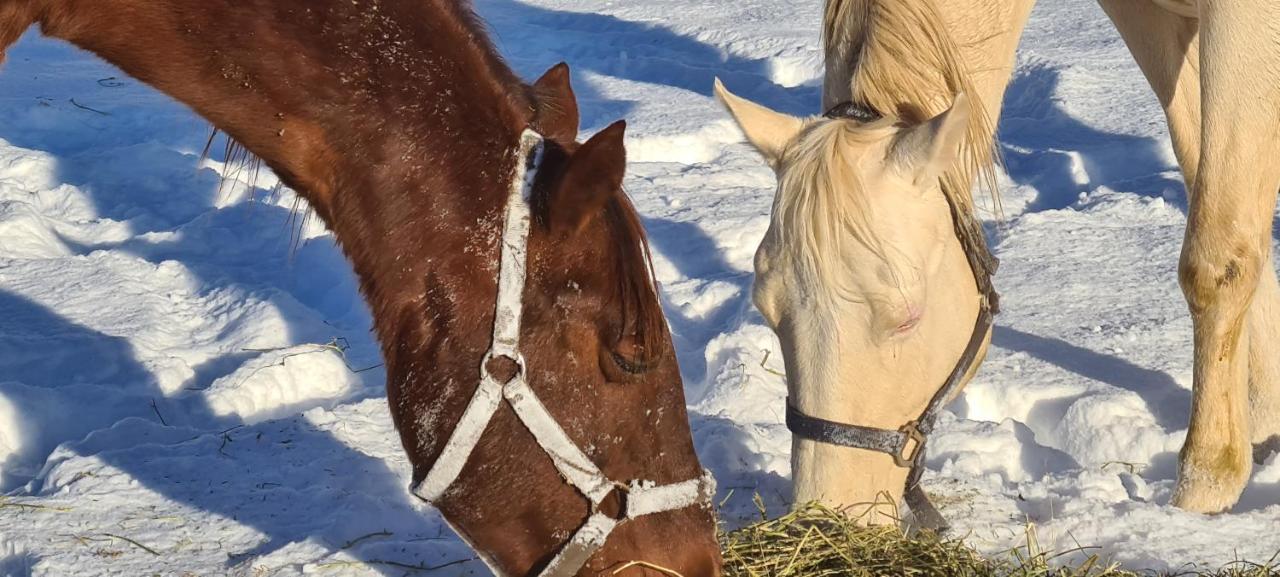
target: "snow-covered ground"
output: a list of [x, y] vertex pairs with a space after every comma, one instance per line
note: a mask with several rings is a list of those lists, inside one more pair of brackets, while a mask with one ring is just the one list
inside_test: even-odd
[[[0, 75], [0, 493], [0, 575], [399, 575], [428, 566], [432, 575], [486, 574], [435, 513], [407, 495], [407, 466], [388, 418], [377, 351], [350, 269], [316, 219], [303, 222], [288, 191], [273, 196], [274, 177], [228, 174], [236, 184], [220, 187], [221, 162], [200, 160], [208, 126], [179, 105], [76, 49], [30, 35], [13, 48]], [[1258, 467], [1241, 503], [1229, 514], [1202, 517], [1167, 506], [1190, 402], [1190, 323], [1175, 280], [1186, 201], [1159, 110], [1119, 39], [1091, 0], [1041, 1], [1026, 32], [1001, 126], [1007, 220], [992, 236], [1003, 265], [997, 280], [1004, 306], [990, 356], [931, 444], [927, 485], [971, 544], [991, 553], [1019, 544], [1031, 522], [1045, 548], [1089, 550], [1140, 567], [1216, 566], [1237, 558], [1268, 560], [1280, 547], [1280, 459]], [[745, 96], [796, 114], [815, 113], [819, 99], [818, 0], [477, 0], [504, 54], [528, 78], [560, 60], [569, 60], [589, 131], [622, 116], [630, 119], [628, 186], [650, 229], [664, 301], [677, 340], [699, 452], [720, 481], [725, 518], [732, 524], [753, 514], [751, 495], [757, 491], [776, 513], [787, 505], [790, 442], [781, 418], [785, 393], [777, 342], [748, 302], [752, 254], [767, 225], [774, 181], [709, 95], [714, 75]]]

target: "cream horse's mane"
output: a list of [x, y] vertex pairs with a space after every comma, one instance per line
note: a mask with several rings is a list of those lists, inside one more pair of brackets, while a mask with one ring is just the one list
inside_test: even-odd
[[828, 0], [824, 17], [823, 40], [830, 82], [832, 66], [847, 67], [852, 100], [891, 118], [910, 124], [920, 123], [946, 110], [957, 94], [967, 94], [972, 102], [968, 126], [959, 161], [941, 176], [942, 191], [964, 216], [973, 218], [975, 207], [971, 191], [975, 180], [991, 196], [994, 211], [999, 215], [1000, 205], [995, 178], [994, 126], [987, 114], [956, 41], [946, 27], [934, 0]]
[[798, 264], [798, 270], [812, 285], [833, 288], [832, 297], [847, 297], [845, 243], [857, 242], [870, 249], [898, 276], [894, 259], [873, 232], [867, 193], [850, 152], [857, 146], [885, 138], [895, 126], [920, 124], [949, 108], [957, 94], [968, 94], [971, 102], [966, 137], [957, 162], [940, 176], [941, 189], [966, 225], [976, 219], [971, 183], [977, 180], [999, 207], [994, 175], [995, 161], [992, 124], [980, 102], [958, 47], [942, 21], [933, 0], [829, 0], [824, 20], [823, 38], [829, 70], [834, 62], [848, 72], [851, 100], [883, 114], [882, 120], [866, 124], [849, 119], [811, 121], [783, 152], [785, 170], [779, 172], [779, 191], [773, 211], [775, 220], [793, 225], [776, 227], [779, 243]]
[[857, 242], [867, 247], [892, 268], [893, 261], [871, 228], [872, 214], [865, 188], [856, 166], [857, 159], [849, 157], [854, 145], [874, 142], [887, 136], [896, 120], [887, 118], [863, 126], [852, 120], [840, 119], [827, 122], [811, 122], [783, 151], [783, 169], [778, 175], [780, 193], [776, 196], [772, 214], [775, 220], [785, 223], [803, 223], [804, 226], [774, 226], [779, 244], [796, 263], [798, 273], [807, 277], [810, 286], [824, 286], [834, 289], [832, 296], [849, 299], [844, 268], [850, 264], [843, 257], [845, 243]]

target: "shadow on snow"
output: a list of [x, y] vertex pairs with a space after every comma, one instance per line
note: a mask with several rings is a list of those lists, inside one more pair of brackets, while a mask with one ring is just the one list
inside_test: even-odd
[[1178, 167], [1171, 164], [1171, 153], [1164, 154], [1161, 141], [1150, 138], [1104, 132], [1083, 123], [1066, 112], [1055, 100], [1061, 71], [1046, 65], [1033, 65], [1018, 69], [1007, 88], [998, 134], [1000, 149], [1008, 175], [1016, 183], [1033, 187], [1038, 193], [1037, 197], [1026, 209], [1027, 213], [1066, 208], [1075, 203], [1081, 194], [1103, 186], [1147, 196], [1168, 198], [1185, 210], [1186, 198]]

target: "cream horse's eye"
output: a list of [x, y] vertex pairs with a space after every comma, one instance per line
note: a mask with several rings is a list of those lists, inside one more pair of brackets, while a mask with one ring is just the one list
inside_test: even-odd
[[907, 310], [907, 317], [899, 323], [894, 330], [894, 336], [903, 335], [911, 332], [918, 327], [923, 316], [923, 312], [918, 308], [909, 306]]

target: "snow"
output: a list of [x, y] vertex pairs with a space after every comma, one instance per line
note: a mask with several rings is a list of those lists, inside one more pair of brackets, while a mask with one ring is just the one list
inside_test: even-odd
[[[408, 495], [408, 467], [387, 411], [377, 349], [352, 273], [331, 238], [266, 171], [255, 176], [201, 156], [208, 125], [177, 104], [84, 52], [31, 34], [10, 50], [0, 78], [0, 492], [0, 575], [401, 575], [408, 565], [437, 567], [428, 575], [486, 575], [486, 569], [435, 512]], [[1105, 17], [1090, 0], [1061, 0], [1038, 5], [1024, 37], [1001, 125], [1005, 222], [989, 226], [1002, 267], [996, 281], [1004, 299], [991, 353], [973, 383], [945, 413], [929, 451], [925, 481], [960, 534], [985, 552], [998, 552], [1022, 543], [1031, 523], [1045, 549], [1077, 549], [1148, 569], [1214, 567], [1238, 558], [1268, 560], [1280, 547], [1280, 457], [1258, 466], [1240, 503], [1226, 515], [1202, 516], [1168, 506], [1191, 399], [1191, 329], [1175, 276], [1187, 202], [1158, 105]], [[676, 338], [699, 454], [718, 482], [724, 517], [732, 526], [754, 515], [753, 492], [776, 514], [788, 505], [790, 435], [782, 424], [785, 393], [778, 342], [749, 302], [752, 255], [768, 224], [774, 181], [709, 94], [716, 75], [742, 95], [798, 115], [818, 112], [821, 61], [818, 46], [819, 0], [718, 2], [681, 0], [477, 0], [502, 50], [527, 79], [560, 60], [570, 61], [587, 131], [628, 118], [629, 188], [651, 234], [662, 297]]]

